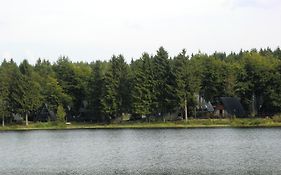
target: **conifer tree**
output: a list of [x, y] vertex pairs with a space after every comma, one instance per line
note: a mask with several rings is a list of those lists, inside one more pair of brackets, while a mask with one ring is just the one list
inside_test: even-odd
[[90, 105], [89, 107], [92, 111], [93, 109], [93, 120], [100, 121], [102, 121], [102, 106], [101, 101], [102, 103], [103, 84], [103, 78], [102, 67], [102, 63], [99, 61], [98, 61], [94, 63], [93, 68], [92, 75], [89, 84], [89, 94], [90, 100], [89, 98]]
[[134, 73], [133, 71], [134, 76], [133, 80], [132, 97], [132, 112], [137, 115], [149, 115], [153, 113], [152, 110], [153, 90], [152, 92], [153, 84], [152, 74], [151, 61], [150, 56], [146, 53], [144, 53], [142, 57], [134, 63]]
[[158, 113], [159, 113], [162, 117], [164, 113], [168, 113], [174, 111], [175, 103], [175, 92], [173, 86], [174, 84], [175, 86], [175, 80], [174, 75], [172, 71], [169, 58], [168, 53], [163, 47], [160, 47], [153, 59], [153, 67], [155, 84], [154, 88], [156, 96], [157, 102], [154, 111]]

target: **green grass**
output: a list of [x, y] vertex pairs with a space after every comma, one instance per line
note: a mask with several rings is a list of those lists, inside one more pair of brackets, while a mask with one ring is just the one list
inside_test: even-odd
[[102, 124], [86, 123], [82, 123], [74, 122], [69, 125], [62, 123], [51, 122], [39, 123], [41, 122], [35, 123], [30, 123], [27, 127], [23, 124], [17, 124], [7, 125], [4, 127], [0, 127], [0, 130], [29, 130], [52, 129], [104, 129], [133, 128], [137, 129], [146, 128], [194, 128], [207, 127], [211, 128], [220, 127], [281, 127], [281, 116], [275, 116], [272, 118], [252, 118], [240, 119], [236, 118], [232, 119], [189, 119], [186, 123], [185, 121], [163, 122], [151, 122], [151, 123], [140, 121], [125, 121], [120, 123]]

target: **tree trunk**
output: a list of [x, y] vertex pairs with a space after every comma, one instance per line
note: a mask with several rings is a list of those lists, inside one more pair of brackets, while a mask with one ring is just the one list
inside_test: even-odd
[[27, 112], [25, 117], [26, 121], [26, 126], [28, 126], [28, 117]]
[[3, 113], [2, 120], [2, 126], [4, 127], [5, 126], [4, 115]]
[[187, 123], [187, 100], [185, 98], [185, 119]]

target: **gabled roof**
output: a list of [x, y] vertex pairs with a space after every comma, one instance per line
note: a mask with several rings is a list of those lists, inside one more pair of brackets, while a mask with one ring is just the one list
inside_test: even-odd
[[36, 121], [54, 121], [56, 120], [56, 116], [54, 112], [50, 110], [49, 109], [47, 105], [48, 104], [44, 104], [41, 109], [39, 113], [38, 113], [36, 117]]
[[245, 111], [243, 107], [238, 98], [232, 97], [220, 97], [221, 101], [224, 106], [224, 110], [226, 110], [230, 115], [234, 115], [240, 117], [245, 115]]

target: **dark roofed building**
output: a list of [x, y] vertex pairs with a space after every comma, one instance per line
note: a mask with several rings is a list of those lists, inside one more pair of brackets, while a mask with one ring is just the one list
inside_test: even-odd
[[36, 116], [34, 120], [35, 121], [45, 122], [50, 121], [54, 121], [56, 120], [56, 116], [54, 112], [50, 110], [49, 109], [47, 105], [48, 104], [44, 104], [41, 108], [41, 109], [37, 115]]
[[214, 106], [215, 110], [215, 115], [222, 117], [234, 117], [232, 116], [241, 117], [245, 117], [245, 111], [239, 99], [235, 97], [221, 97], [218, 99], [218, 103]]

